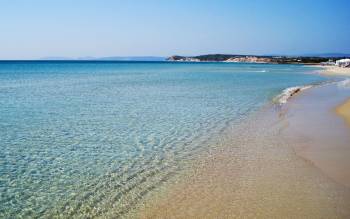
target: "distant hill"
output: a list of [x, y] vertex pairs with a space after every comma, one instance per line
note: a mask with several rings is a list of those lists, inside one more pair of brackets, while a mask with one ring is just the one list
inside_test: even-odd
[[77, 58], [53, 56], [51, 57], [44, 57], [39, 60], [82, 60], [101, 61], [165, 61], [166, 59], [165, 57], [149, 56], [121, 56], [101, 57], [89, 57], [91, 56], [85, 57], [81, 57]]
[[41, 60], [75, 60], [73, 58], [67, 57], [54, 56], [51, 56], [47, 57], [43, 57], [39, 59]]
[[103, 57], [95, 59], [97, 60], [108, 60], [125, 61], [165, 61], [166, 58], [165, 57], [147, 56], [126, 56], [128, 57], [120, 56], [115, 56], [113, 57]]

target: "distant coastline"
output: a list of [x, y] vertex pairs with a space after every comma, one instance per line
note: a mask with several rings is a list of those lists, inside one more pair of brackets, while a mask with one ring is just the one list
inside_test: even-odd
[[167, 61], [190, 62], [226, 62], [249, 63], [259, 63], [282, 64], [301, 64], [314, 65], [318, 65], [325, 62], [334, 61], [348, 57], [346, 56], [328, 56], [330, 57], [322, 56], [278, 56], [242, 55], [218, 54], [207, 54], [209, 55], [189, 56], [181, 56], [177, 55], [171, 56], [166, 59]]

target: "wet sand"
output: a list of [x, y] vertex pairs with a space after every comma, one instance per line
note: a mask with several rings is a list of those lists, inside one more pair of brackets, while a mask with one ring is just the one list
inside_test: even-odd
[[344, 102], [350, 95], [350, 89], [338, 86], [334, 84], [330, 84], [307, 90], [302, 93], [297, 98], [291, 99], [288, 105], [288, 111], [286, 115], [289, 125], [285, 132], [287, 140], [293, 145], [297, 154], [309, 161], [314, 165], [319, 168], [327, 175], [337, 182], [350, 188], [350, 133], [350, 129], [343, 119], [334, 112], [336, 108], [345, 114], [349, 112], [347, 103], [337, 108], [339, 104]]
[[[136, 214], [140, 218], [350, 218], [350, 189], [345, 184], [346, 177], [336, 180], [338, 176], [344, 176], [344, 170], [339, 171], [340, 175], [329, 174], [340, 166], [325, 171], [320, 163], [328, 165], [327, 159], [319, 163], [319, 158], [328, 153], [336, 152], [334, 157], [330, 156], [328, 160], [338, 159], [347, 149], [326, 147], [331, 145], [325, 144], [324, 153], [317, 154], [320, 148], [314, 148], [319, 142], [313, 140], [313, 132], [304, 133], [302, 129], [294, 130], [296, 126], [301, 125], [299, 118], [305, 112], [323, 107], [321, 103], [305, 105], [316, 107], [312, 109], [304, 108], [303, 102], [315, 98], [311, 92], [296, 97], [294, 102], [281, 108], [267, 109], [247, 121], [239, 127], [231, 127], [227, 132], [220, 143], [194, 162], [192, 169], [169, 188], [145, 201], [144, 207]], [[340, 119], [334, 124], [327, 124], [330, 129], [348, 131]], [[315, 119], [305, 114], [302, 121], [309, 121]], [[331, 136], [332, 140], [349, 135], [342, 135]], [[325, 117], [325, 124], [332, 117]], [[310, 127], [317, 124], [310, 123]], [[309, 147], [315, 149], [310, 152]], [[330, 133], [337, 134], [336, 130]], [[323, 119], [322, 115], [318, 119]], [[312, 154], [317, 156], [307, 156]], [[348, 163], [343, 164], [348, 167]], [[347, 141], [346, 137], [343, 141]]]

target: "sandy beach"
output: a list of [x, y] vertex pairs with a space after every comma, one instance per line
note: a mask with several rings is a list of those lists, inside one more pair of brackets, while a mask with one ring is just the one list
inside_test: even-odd
[[[350, 101], [346, 101], [350, 95], [350, 91], [335, 84], [329, 84], [321, 87], [309, 89], [296, 96], [283, 106], [266, 110], [259, 113], [239, 127], [232, 127], [228, 130], [224, 139], [210, 151], [194, 162], [192, 170], [184, 176], [168, 189], [146, 203], [136, 215], [140, 218], [350, 218], [350, 176], [349, 171], [350, 141], [349, 128], [340, 115], [349, 123]], [[330, 75], [343, 75], [348, 73], [349, 69], [328, 68], [324, 70]]]
[[341, 82], [337, 84], [328, 84], [304, 91], [297, 97], [290, 100], [286, 107], [287, 109], [286, 118], [288, 122], [288, 127], [285, 131], [287, 141], [294, 147], [297, 154], [310, 162], [317, 167], [328, 176], [339, 183], [350, 188], [350, 171], [349, 173], [350, 162], [348, 158], [350, 157], [350, 143], [349, 127], [341, 117], [334, 112], [344, 113], [340, 115], [348, 116], [348, 103], [337, 107], [350, 97], [350, 88], [341, 86]]

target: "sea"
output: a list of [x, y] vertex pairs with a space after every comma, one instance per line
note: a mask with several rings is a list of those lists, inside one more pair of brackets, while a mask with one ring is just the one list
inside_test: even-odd
[[277, 104], [274, 100], [287, 88], [327, 82], [328, 78], [315, 73], [320, 68], [300, 65], [293, 65], [230, 63], [133, 62], [123, 61], [0, 61], [0, 218], [91, 218], [112, 215], [122, 217], [139, 205], [146, 196], [152, 194], [157, 188], [166, 186], [176, 177], [188, 168], [188, 162], [197, 158], [197, 155], [211, 149], [228, 126], [241, 123], [264, 106]]

